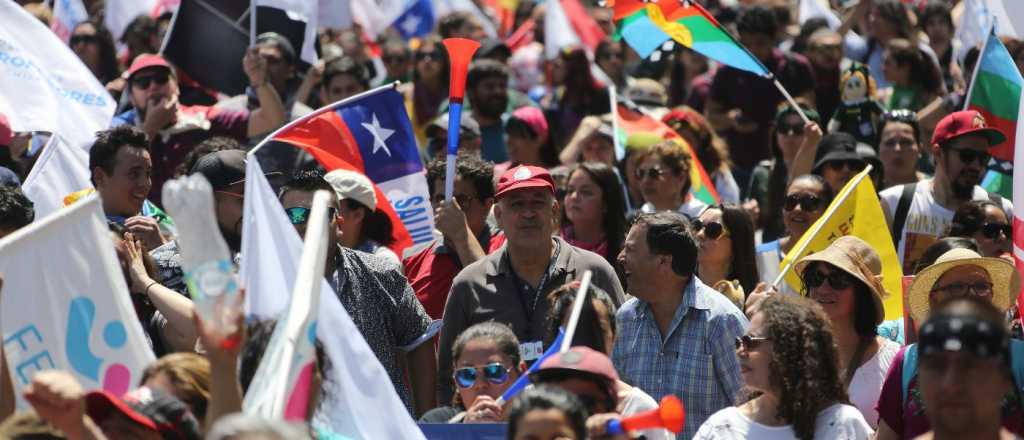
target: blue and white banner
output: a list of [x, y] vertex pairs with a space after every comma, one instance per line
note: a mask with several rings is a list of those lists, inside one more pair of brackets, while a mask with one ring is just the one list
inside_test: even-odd
[[55, 133], [50, 138], [22, 186], [23, 191], [28, 198], [33, 201], [37, 219], [41, 218], [60, 209], [64, 206], [65, 197], [82, 190], [92, 188], [88, 166], [88, 152], [81, 148], [69, 145], [60, 135]]
[[32, 224], [0, 240], [0, 272], [5, 279], [0, 308], [0, 327], [2, 331], [4, 351], [21, 408], [28, 408], [19, 391], [29, 384], [35, 372], [50, 369], [60, 369], [73, 373], [85, 389], [103, 389], [119, 396], [137, 384], [145, 367], [155, 360], [134, 310], [124, 276], [114, 250], [98, 196], [92, 195], [69, 207]]
[[15, 131], [43, 131], [60, 133], [69, 144], [87, 148], [92, 144], [95, 132], [108, 128], [116, 103], [105, 89], [67, 45], [62, 42], [53, 32], [13, 1], [0, 1], [0, 111], [6, 115]]
[[73, 31], [77, 24], [89, 18], [85, 7], [81, 0], [55, 0], [53, 4], [53, 17], [51, 21], [50, 28], [63, 42], [67, 43]]

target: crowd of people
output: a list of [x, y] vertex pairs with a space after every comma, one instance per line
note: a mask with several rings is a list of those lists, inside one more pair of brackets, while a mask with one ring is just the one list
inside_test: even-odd
[[[1012, 254], [1012, 202], [979, 186], [996, 146], [1012, 135], [994, 128], [979, 111], [961, 110], [981, 48], [961, 46], [952, 36], [966, 2], [954, 0], [828, 2], [842, 18], [836, 27], [823, 18], [796, 21], [796, 1], [700, 1], [796, 99], [787, 101], [771, 80], [706, 58], [678, 44], [646, 60], [615, 34], [611, 9], [584, 1], [589, 16], [608, 36], [594, 47], [559, 47], [554, 58], [545, 59], [545, 2], [519, 1], [511, 29], [527, 29], [526, 41], [489, 38], [493, 11], [481, 1], [482, 14], [455, 12], [439, 17], [433, 33], [405, 41], [394, 28], [371, 40], [360, 28], [319, 30], [319, 62], [306, 65], [288, 37], [263, 32], [240, 61], [248, 81], [245, 94], [230, 97], [203, 87], [158, 52], [174, 12], [138, 16], [121, 35], [112, 35], [103, 22], [103, 0], [85, 1], [91, 17], [72, 28], [68, 46], [120, 104], [108, 130], [97, 133], [87, 161], [138, 320], [157, 360], [127, 395], [84, 389], [68, 371], [40, 371], [26, 387], [15, 387], [7, 361], [0, 355], [0, 438], [139, 439], [342, 438], [314, 415], [326, 395], [347, 392], [329, 384], [330, 363], [318, 345], [315, 386], [304, 424], [241, 414], [242, 403], [277, 322], [245, 322], [234, 335], [217, 334], [197, 316], [185, 278], [174, 220], [161, 209], [162, 185], [175, 177], [201, 173], [212, 186], [217, 227], [238, 263], [242, 254], [247, 151], [278, 127], [328, 104], [397, 80], [419, 149], [437, 230], [430, 244], [395, 252], [392, 221], [379, 207], [375, 182], [357, 171], [326, 169], [305, 153], [270, 147], [255, 156], [270, 169], [287, 171], [272, 185], [295, 231], [304, 236], [317, 190], [331, 193], [325, 277], [411, 416], [422, 423], [507, 423], [508, 439], [602, 438], [801, 439], [1023, 438], [1024, 430], [1024, 346], [1016, 298], [1022, 284]], [[843, 236], [794, 263], [802, 286], [776, 285], [784, 257], [825, 213], [839, 191], [867, 166], [904, 273], [915, 277], [903, 293], [885, 290], [880, 251], [856, 236]], [[39, 219], [20, 187], [38, 157], [38, 133], [15, 132], [0, 113], [0, 238]], [[482, 42], [468, 71], [451, 200], [445, 200], [450, 63], [442, 38], [466, 37]], [[654, 409], [668, 395], [680, 397], [687, 413], [681, 433], [654, 428], [622, 435], [607, 430], [610, 423]], [[619, 100], [666, 124], [678, 137], [619, 132], [609, 87], [620, 89]], [[570, 350], [543, 357], [565, 327], [584, 272], [592, 275]], [[719, 203], [709, 204], [694, 195], [690, 171], [704, 169]], [[904, 295], [906, 319], [886, 320], [885, 297]], [[45, 24], [54, 19], [47, 2], [17, 1]], [[1002, 39], [1020, 68], [1024, 68], [1024, 40]], [[524, 375], [532, 385], [506, 403], [500, 397]], [[223, 344], [225, 337], [242, 337], [243, 345]], [[16, 412], [16, 392], [29, 404]]]

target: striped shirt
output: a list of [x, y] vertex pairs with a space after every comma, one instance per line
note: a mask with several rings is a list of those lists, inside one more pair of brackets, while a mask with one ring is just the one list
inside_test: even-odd
[[676, 311], [666, 336], [662, 336], [655, 320], [650, 304], [635, 297], [626, 302], [616, 314], [618, 332], [613, 351], [612, 360], [622, 380], [644, 390], [657, 400], [669, 394], [682, 398], [687, 415], [683, 432], [677, 438], [691, 439], [705, 420], [720, 409], [733, 405], [743, 383], [737, 358], [734, 351], [735, 339], [745, 333], [748, 323], [742, 312], [723, 295], [709, 287], [694, 275], [683, 291], [683, 298]]

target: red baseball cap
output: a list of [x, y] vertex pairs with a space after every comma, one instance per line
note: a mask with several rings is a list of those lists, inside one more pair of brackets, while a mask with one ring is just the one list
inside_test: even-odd
[[557, 379], [567, 373], [591, 378], [606, 384], [610, 396], [616, 396], [615, 387], [620, 378], [612, 362], [607, 355], [585, 346], [574, 346], [564, 353], [557, 353], [545, 359], [538, 370], [531, 374], [531, 382], [542, 382], [547, 378]]
[[987, 140], [990, 147], [992, 147], [1006, 141], [1006, 136], [999, 130], [988, 126], [983, 116], [977, 110], [966, 110], [952, 113], [946, 116], [937, 123], [932, 139], [932, 144], [944, 145], [947, 142], [955, 138], [969, 134], [978, 134], [984, 136]]
[[161, 435], [165, 440], [197, 440], [201, 438], [198, 422], [185, 403], [165, 392], [147, 387], [141, 387], [131, 391], [120, 398], [105, 390], [90, 391], [86, 396], [86, 412], [98, 425], [115, 413], [121, 414], [136, 424]]
[[135, 58], [128, 70], [125, 73], [125, 78], [129, 79], [136, 73], [141, 70], [152, 67], [163, 67], [173, 72], [172, 66], [162, 56], [155, 54], [141, 54]]
[[546, 188], [554, 195], [554, 182], [550, 173], [545, 168], [534, 166], [524, 165], [520, 165], [507, 170], [500, 178], [497, 187], [497, 191], [495, 197], [499, 199], [504, 195], [513, 191], [528, 188]]

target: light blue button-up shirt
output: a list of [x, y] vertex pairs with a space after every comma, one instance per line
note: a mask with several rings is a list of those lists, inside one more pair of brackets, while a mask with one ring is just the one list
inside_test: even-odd
[[686, 410], [685, 426], [678, 439], [691, 439], [702, 423], [716, 411], [734, 405], [743, 384], [735, 351], [735, 339], [744, 334], [749, 323], [743, 313], [727, 298], [693, 276], [682, 293], [683, 299], [676, 311], [667, 334], [663, 337], [656, 323], [650, 304], [637, 298], [630, 299], [616, 312], [617, 334], [612, 357], [613, 362], [622, 380], [645, 391], [657, 400], [670, 394], [680, 397]]

